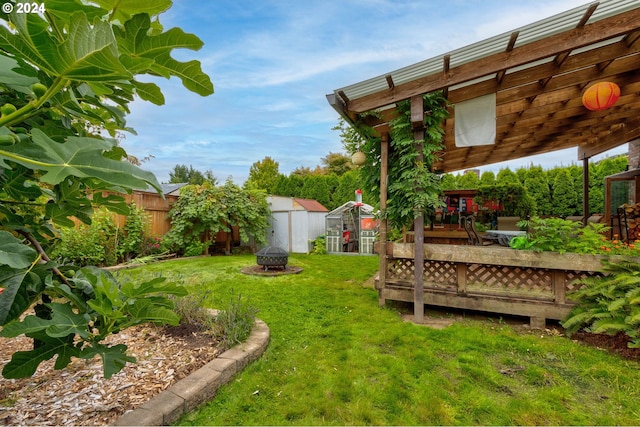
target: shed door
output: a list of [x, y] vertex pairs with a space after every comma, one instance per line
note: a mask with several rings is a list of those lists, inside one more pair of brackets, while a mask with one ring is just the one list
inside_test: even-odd
[[289, 212], [273, 212], [272, 214], [270, 227], [267, 231], [267, 238], [270, 245], [282, 248], [289, 252], [291, 251], [289, 243]]

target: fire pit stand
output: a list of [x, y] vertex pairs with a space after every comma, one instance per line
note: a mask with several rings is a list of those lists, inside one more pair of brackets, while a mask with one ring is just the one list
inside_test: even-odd
[[288, 252], [281, 248], [273, 246], [268, 246], [258, 251], [256, 255], [257, 261], [256, 259], [257, 264], [263, 267], [266, 272], [271, 267], [279, 267], [285, 269], [288, 262]]

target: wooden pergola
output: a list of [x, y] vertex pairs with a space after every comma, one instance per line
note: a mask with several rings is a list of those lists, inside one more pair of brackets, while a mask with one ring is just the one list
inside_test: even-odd
[[[515, 30], [368, 80], [338, 89], [326, 96], [329, 102], [348, 123], [355, 124], [362, 121], [376, 129], [382, 142], [381, 210], [386, 207], [386, 174], [389, 137], [389, 121], [396, 115], [395, 104], [400, 101], [411, 99], [415, 140], [422, 140], [424, 116], [422, 95], [442, 90], [451, 104], [450, 118], [445, 121], [444, 149], [434, 171], [451, 172], [573, 147], [578, 147], [578, 159], [583, 161], [585, 180], [588, 176], [588, 162], [590, 157], [634, 140], [640, 137], [640, 0], [603, 0], [584, 5]], [[496, 121], [496, 138], [485, 145], [457, 147], [455, 136], [456, 104], [495, 93]], [[590, 111], [582, 105], [582, 96], [585, 88], [598, 81], [612, 81], [621, 87], [621, 96], [613, 107], [600, 111]], [[419, 248], [416, 244], [416, 305], [422, 303], [418, 294], [422, 275]], [[420, 242], [424, 221], [420, 216], [415, 223], [415, 241]], [[378, 110], [380, 119], [361, 118], [360, 113]], [[381, 248], [386, 244], [386, 227], [383, 223], [380, 230]], [[588, 185], [584, 185], [585, 216], [588, 216]]]

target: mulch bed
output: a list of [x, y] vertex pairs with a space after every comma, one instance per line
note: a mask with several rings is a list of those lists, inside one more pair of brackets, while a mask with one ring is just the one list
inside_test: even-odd
[[585, 344], [594, 347], [608, 351], [619, 355], [623, 358], [631, 360], [640, 361], [640, 348], [629, 348], [627, 345], [630, 340], [629, 337], [622, 333], [611, 336], [604, 334], [596, 334], [580, 331], [571, 336], [571, 339]]

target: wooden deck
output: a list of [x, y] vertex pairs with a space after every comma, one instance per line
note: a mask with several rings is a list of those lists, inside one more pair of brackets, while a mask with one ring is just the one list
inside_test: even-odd
[[[536, 253], [529, 251], [521, 251], [499, 246], [482, 247], [439, 244], [424, 244], [424, 305], [431, 305], [530, 317], [532, 327], [543, 328], [547, 319], [563, 320], [574, 304], [567, 295], [576, 287], [572, 282], [580, 278], [602, 274], [601, 256], [564, 253]], [[414, 245], [409, 243], [388, 243], [387, 247], [384, 283], [376, 283], [382, 305], [387, 300], [414, 302]]]

